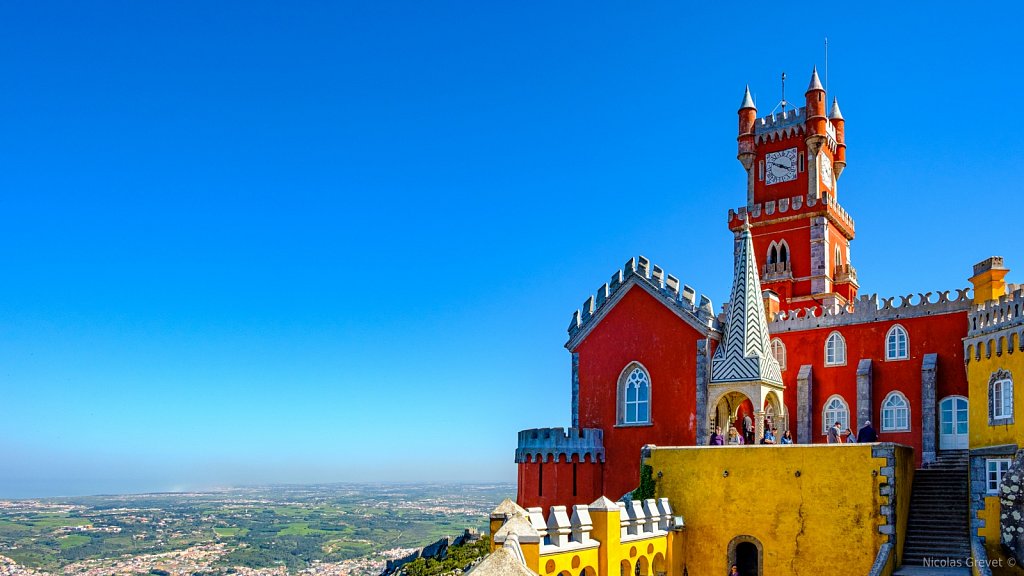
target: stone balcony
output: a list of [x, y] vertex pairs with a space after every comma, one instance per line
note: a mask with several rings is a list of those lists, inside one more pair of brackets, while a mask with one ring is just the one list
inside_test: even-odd
[[850, 283], [856, 285], [858, 284], [856, 270], [851, 264], [844, 264], [836, 267], [833, 279], [834, 283], [840, 284], [843, 283]]
[[791, 263], [788, 260], [783, 262], [764, 264], [762, 272], [762, 282], [772, 282], [792, 279]]

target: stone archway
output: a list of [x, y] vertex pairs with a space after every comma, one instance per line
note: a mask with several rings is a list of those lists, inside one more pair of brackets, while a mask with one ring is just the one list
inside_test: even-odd
[[741, 392], [732, 390], [721, 394], [714, 404], [714, 409], [711, 414], [711, 427], [712, 431], [717, 425], [721, 427], [723, 436], [728, 440], [730, 427], [735, 425], [738, 433], [743, 434], [742, 421], [744, 413], [753, 419], [755, 418], [754, 405], [749, 397]]
[[778, 428], [779, 438], [789, 429], [788, 414], [786, 413], [785, 406], [775, 391], [770, 391], [765, 395], [764, 408], [766, 423], [769, 415], [774, 427]]
[[747, 535], [740, 535], [732, 539], [729, 544], [726, 569], [724, 573], [728, 574], [732, 565], [738, 565], [740, 576], [763, 576], [763, 546], [757, 538]]

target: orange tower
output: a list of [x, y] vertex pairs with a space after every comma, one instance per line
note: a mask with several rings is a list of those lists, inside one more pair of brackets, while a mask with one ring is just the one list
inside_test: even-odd
[[855, 235], [854, 221], [837, 202], [838, 179], [846, 165], [845, 123], [836, 100], [828, 113], [826, 95], [815, 68], [805, 93], [805, 106], [787, 110], [785, 101], [781, 112], [759, 117], [748, 86], [739, 110], [738, 157], [747, 174], [747, 205], [729, 212], [729, 226], [735, 232], [740, 229], [745, 218], [749, 218], [763, 288], [777, 293], [782, 311], [817, 305], [833, 309], [849, 305], [856, 297], [858, 287], [855, 269], [851, 266], [849, 245]]

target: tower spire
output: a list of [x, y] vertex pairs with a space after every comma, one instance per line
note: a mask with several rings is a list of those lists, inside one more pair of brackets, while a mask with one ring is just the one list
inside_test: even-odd
[[749, 89], [749, 85], [747, 85], [745, 91], [744, 97], [739, 110], [750, 109], [756, 109], [756, 107], [753, 100]]
[[758, 271], [748, 219], [745, 214], [735, 257], [734, 274], [724, 338], [712, 358], [711, 383], [755, 381], [781, 385], [781, 368], [771, 352], [769, 342], [769, 333]]
[[818, 90], [824, 92], [824, 88], [822, 85], [817, 72], [816, 65], [812, 71], [812, 75], [807, 92]]
[[829, 115], [829, 120], [842, 120], [843, 118], [842, 114], [838, 105], [837, 98], [834, 97], [831, 109]]

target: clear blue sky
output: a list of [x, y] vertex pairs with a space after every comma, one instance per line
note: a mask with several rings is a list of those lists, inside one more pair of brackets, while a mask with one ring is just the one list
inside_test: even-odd
[[245, 2], [5, 2], [0, 14], [0, 497], [203, 488], [236, 484], [365, 480], [514, 480], [513, 450], [519, 428], [568, 425], [570, 356], [562, 347], [571, 313], [630, 256], [642, 253], [721, 305], [728, 290], [732, 266], [725, 211], [745, 202], [743, 172], [735, 157], [736, 110], [747, 82], [765, 113], [779, 100], [779, 72], [789, 73], [791, 99], [800, 99], [813, 65], [824, 65], [822, 37], [830, 36], [829, 92], [838, 96], [847, 120], [849, 159], [839, 199], [858, 221], [853, 253], [864, 293], [896, 294], [966, 286], [971, 264], [991, 254], [1003, 254], [1011, 268], [1024, 268], [1018, 215], [1024, 152], [1018, 120], [1024, 74], [1019, 56], [1019, 4], [964, 9], [963, 3], [906, 9], [900, 3], [813, 11], [777, 3], [697, 9], [680, 2]]

